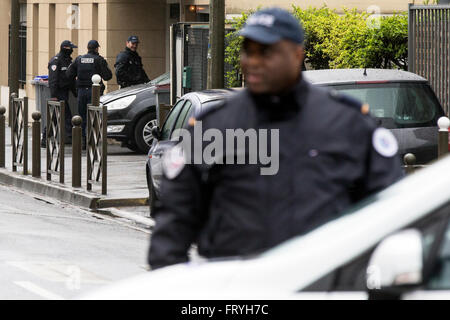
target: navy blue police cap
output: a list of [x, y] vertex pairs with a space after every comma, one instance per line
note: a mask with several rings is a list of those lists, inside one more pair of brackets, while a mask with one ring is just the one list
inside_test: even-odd
[[127, 41], [130, 42], [134, 43], [138, 43], [140, 42], [138, 37], [136, 36], [130, 36]]
[[291, 14], [287, 11], [280, 8], [267, 8], [256, 12], [248, 18], [244, 27], [238, 34], [259, 43], [270, 45], [284, 39], [291, 41], [298, 44], [302, 44], [304, 40], [304, 31], [299, 21]]
[[88, 49], [95, 49], [99, 47], [100, 47], [100, 46], [97, 40], [90, 40], [88, 43]]
[[65, 47], [78, 48], [77, 46], [70, 41], [68, 40], [64, 40], [61, 44], [61, 48]]

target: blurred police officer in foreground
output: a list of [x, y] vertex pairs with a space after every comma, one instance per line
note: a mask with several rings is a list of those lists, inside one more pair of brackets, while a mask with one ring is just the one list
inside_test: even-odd
[[[149, 264], [153, 269], [189, 260], [187, 254], [192, 243], [197, 243], [199, 255], [209, 258], [253, 254], [278, 244], [294, 236], [303, 234], [339, 216], [342, 211], [361, 199], [390, 185], [402, 176], [401, 163], [397, 155], [398, 145], [393, 135], [387, 129], [377, 128], [375, 120], [368, 114], [367, 107], [355, 100], [312, 85], [301, 77], [301, 67], [304, 59], [303, 30], [295, 18], [284, 10], [273, 8], [259, 11], [249, 18], [241, 33], [244, 39], [241, 57], [241, 65], [248, 87], [227, 100], [223, 106], [206, 112], [190, 121], [192, 133], [201, 125], [203, 132], [210, 128], [218, 128], [225, 138], [225, 129], [279, 129], [279, 171], [273, 175], [261, 175], [261, 165], [225, 164], [220, 158], [213, 164], [191, 164], [174, 149], [167, 151], [163, 159], [164, 176], [161, 188], [161, 196], [153, 214], [156, 223], [152, 234], [149, 253]], [[253, 152], [246, 146], [245, 155]]]
[[127, 41], [125, 50], [119, 53], [119, 55], [117, 56], [115, 65], [117, 81], [121, 88], [123, 88], [134, 85], [145, 83], [150, 81], [143, 67], [142, 60], [138, 53], [137, 54], [138, 45], [140, 42], [137, 36], [130, 36]]
[[[88, 41], [88, 53], [77, 57], [75, 61], [70, 66], [68, 72], [68, 77], [73, 78], [77, 77], [78, 103], [78, 111], [83, 120], [82, 125], [83, 145], [83, 149], [85, 149], [86, 137], [87, 106], [92, 100], [92, 76], [96, 74], [100, 75], [103, 80], [107, 81], [112, 78], [112, 73], [108, 66], [107, 62], [103, 57], [99, 55], [99, 43], [95, 40]], [[105, 87], [102, 80], [101, 85], [101, 96], [106, 88]]]
[[[72, 129], [71, 120], [72, 116], [69, 104], [69, 91], [72, 91], [76, 97], [75, 86], [73, 79], [69, 79], [66, 75], [68, 68], [72, 62], [71, 54], [73, 53], [73, 49], [78, 47], [70, 41], [66, 40], [61, 43], [61, 44], [59, 53], [50, 60], [48, 64], [49, 78], [49, 86], [52, 100], [61, 101], [65, 101], [65, 121], [66, 143], [71, 143]], [[46, 146], [46, 127], [45, 125], [43, 136], [41, 142], [41, 146], [45, 148]]]

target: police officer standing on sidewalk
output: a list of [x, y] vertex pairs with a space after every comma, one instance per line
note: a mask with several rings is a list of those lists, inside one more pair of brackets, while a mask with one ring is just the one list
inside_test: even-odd
[[[100, 75], [103, 80], [107, 81], [112, 78], [112, 73], [108, 66], [107, 62], [103, 57], [99, 55], [99, 43], [95, 40], [90, 40], [88, 43], [88, 53], [77, 57], [75, 61], [71, 64], [67, 72], [67, 76], [71, 79], [77, 78], [78, 102], [78, 111], [83, 120], [82, 124], [83, 146], [84, 150], [86, 147], [86, 133], [87, 111], [87, 106], [92, 102], [92, 76], [96, 74]], [[105, 87], [102, 80], [101, 83], [101, 96], [106, 88]]]
[[143, 67], [142, 60], [137, 51], [138, 45], [140, 42], [137, 36], [130, 36], [127, 41], [125, 50], [119, 53], [119, 55], [117, 56], [115, 65], [117, 81], [121, 88], [124, 88], [129, 86], [136, 85], [149, 82], [150, 81]]
[[[247, 84], [247, 88], [230, 97], [223, 106], [210, 109], [190, 121], [190, 136], [194, 137], [193, 148], [182, 144], [166, 151], [163, 158], [163, 175], [160, 198], [156, 203], [154, 212], [155, 226], [150, 241], [149, 264], [153, 269], [187, 261], [190, 244], [197, 243], [199, 255], [209, 258], [254, 254], [278, 244], [292, 237], [306, 233], [329, 221], [339, 217], [343, 210], [365, 197], [383, 189], [403, 176], [396, 139], [389, 130], [377, 127], [376, 121], [368, 113], [367, 107], [355, 100], [312, 85], [302, 78], [301, 69], [304, 58], [302, 27], [289, 12], [277, 8], [260, 10], [249, 18], [241, 33], [244, 39], [241, 57], [241, 65]], [[195, 157], [206, 153], [205, 138], [201, 133], [199, 142], [197, 131], [211, 133], [211, 128], [225, 140], [229, 130], [241, 130], [260, 133], [276, 130], [279, 141], [266, 141], [266, 149], [279, 160], [272, 174], [263, 175], [262, 170], [267, 169], [267, 163], [229, 163], [239, 152], [247, 158], [254, 156], [256, 151], [247, 142], [245, 146], [230, 148], [216, 150], [213, 161], [190, 162]], [[189, 149], [193, 150], [194, 156], [190, 155]], [[196, 144], [202, 148], [196, 151]]]
[[[49, 80], [49, 86], [52, 100], [61, 101], [65, 101], [65, 120], [66, 144], [71, 144], [72, 128], [71, 120], [72, 118], [71, 110], [69, 104], [69, 91], [72, 91], [76, 97], [75, 82], [71, 79], [67, 77], [66, 73], [72, 61], [71, 55], [77, 46], [68, 40], [64, 40], [61, 44], [59, 53], [50, 60], [48, 64]], [[46, 133], [47, 129], [45, 125], [43, 136], [41, 142], [41, 147], [46, 148]]]

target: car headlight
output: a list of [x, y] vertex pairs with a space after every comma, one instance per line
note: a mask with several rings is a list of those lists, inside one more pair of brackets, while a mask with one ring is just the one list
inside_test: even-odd
[[122, 132], [125, 126], [126, 125], [108, 125], [107, 128], [107, 133], [118, 133]]
[[121, 98], [107, 104], [107, 109], [110, 110], [118, 110], [126, 108], [136, 99], [136, 95], [132, 95], [122, 98]]

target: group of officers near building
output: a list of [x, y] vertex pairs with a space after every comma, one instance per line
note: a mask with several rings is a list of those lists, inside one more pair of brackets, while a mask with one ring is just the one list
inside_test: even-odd
[[[82, 145], [84, 150], [86, 147], [86, 134], [87, 106], [91, 103], [92, 97], [92, 76], [96, 74], [100, 75], [103, 80], [107, 81], [112, 79], [112, 73], [107, 62], [99, 53], [99, 49], [100, 45], [97, 40], [90, 40], [87, 45], [87, 53], [79, 56], [73, 61], [71, 56], [76, 45], [68, 40], [61, 42], [60, 52], [51, 59], [48, 64], [50, 96], [51, 94], [51, 100], [64, 101], [66, 106], [65, 113], [65, 120], [66, 144], [71, 144], [72, 126], [71, 122], [72, 118], [72, 113], [69, 104], [69, 95], [71, 91], [77, 99], [78, 112], [82, 119]], [[123, 88], [134, 85], [145, 83], [150, 81], [143, 67], [142, 60], [137, 51], [140, 42], [137, 36], [131, 36], [127, 39], [125, 50], [119, 53], [114, 66], [118, 84]], [[45, 127], [40, 147], [46, 147], [46, 129]], [[101, 96], [106, 88], [105, 87], [102, 80], [101, 85]]]

